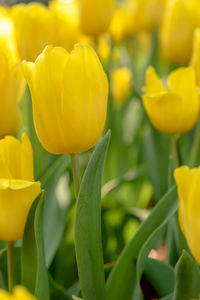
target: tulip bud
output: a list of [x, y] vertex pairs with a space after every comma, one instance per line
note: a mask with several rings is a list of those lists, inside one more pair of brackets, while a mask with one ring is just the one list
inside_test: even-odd
[[192, 50], [192, 45], [193, 35], [195, 28], [200, 27], [200, 4], [199, 0], [169, 0], [167, 3], [164, 15], [161, 29], [160, 34], [160, 44], [161, 54], [165, 60], [177, 64], [184, 64], [189, 62], [191, 56]]
[[5, 8], [0, 6], [0, 51], [7, 55], [8, 61], [10, 67], [18, 61], [19, 61], [19, 56], [17, 50], [15, 39], [14, 30], [14, 26], [9, 14], [8, 10]]
[[94, 146], [100, 137], [104, 128], [107, 110], [108, 86], [107, 78], [104, 72], [101, 64], [95, 52], [90, 46], [78, 44], [70, 54], [64, 48], [48, 46], [38, 58], [35, 63], [30, 63], [24, 62], [23, 65], [24, 74], [30, 88], [32, 99], [35, 128], [39, 139], [44, 148], [48, 151], [55, 154], [68, 154], [82, 152], [87, 150]]
[[1, 140], [0, 141], [0, 240], [7, 241], [14, 241], [23, 237], [25, 224], [29, 210], [33, 201], [37, 197], [41, 190], [40, 186], [40, 182], [34, 182], [33, 173], [33, 157], [31, 144], [27, 135], [23, 134], [21, 138], [21, 142], [14, 137], [8, 136]]
[[15, 286], [13, 290], [13, 291], [12, 295], [6, 291], [0, 289], [0, 299], [3, 300], [37, 300], [34, 296], [29, 293], [23, 286]]
[[69, 51], [73, 49], [74, 44], [78, 42], [79, 37], [80, 33], [79, 27], [78, 10], [78, 6], [76, 1], [72, 1], [68, 2], [61, 0], [54, 0], [50, 2], [49, 3], [49, 9], [54, 13], [55, 21], [55, 27], [56, 31], [54, 45], [63, 47]]
[[0, 68], [1, 72], [0, 73], [0, 138], [1, 138], [7, 135], [14, 135], [17, 131], [19, 124], [19, 113], [18, 102], [20, 99], [24, 90], [25, 82], [21, 70], [21, 66], [19, 63], [12, 67], [9, 66], [9, 62], [7, 56], [2, 52], [0, 52]]
[[168, 82], [169, 88], [165, 88], [162, 82], [156, 74], [154, 69], [151, 66], [146, 73], [146, 85], [144, 89], [143, 103], [146, 111], [152, 123], [159, 131], [170, 134], [183, 133], [188, 131], [193, 128], [198, 119], [199, 115], [199, 101], [198, 94], [196, 86], [196, 82], [195, 73], [193, 68], [180, 68], [174, 71], [170, 74], [168, 78]]
[[115, 4], [115, 0], [79, 0], [79, 5], [80, 23], [81, 29], [84, 34], [92, 35], [93, 36], [97, 36], [102, 33], [104, 33], [107, 29], [110, 23], [113, 13]]
[[28, 4], [19, 4], [14, 6], [11, 10], [11, 14], [14, 24], [18, 50], [21, 58], [31, 61], [34, 61], [37, 57], [42, 51], [47, 44], [53, 44], [54, 40], [55, 32], [54, 16], [53, 12], [43, 5], [39, 3], [32, 3]]
[[131, 71], [127, 68], [118, 68], [120, 69], [113, 70], [111, 74], [111, 88], [113, 99], [116, 103], [121, 103], [125, 100], [126, 100], [129, 95], [130, 95], [131, 87], [132, 75]]
[[190, 65], [194, 68], [196, 73], [197, 85], [200, 86], [200, 29], [196, 29], [194, 37], [193, 52]]
[[178, 213], [180, 226], [183, 233], [188, 243], [190, 249], [197, 262], [200, 263], [200, 250], [198, 238], [200, 231], [200, 224], [199, 220], [200, 216], [200, 201], [199, 203], [200, 196], [200, 192], [199, 188], [200, 182], [200, 168], [189, 169], [188, 167], [184, 166], [175, 170], [174, 176], [177, 184], [179, 200], [179, 204]]

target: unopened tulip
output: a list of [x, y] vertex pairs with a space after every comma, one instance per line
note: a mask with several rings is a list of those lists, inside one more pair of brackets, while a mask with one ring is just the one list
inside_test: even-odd
[[199, 223], [200, 215], [200, 201], [199, 203], [200, 195], [200, 191], [199, 187], [200, 183], [200, 168], [189, 169], [188, 167], [184, 166], [175, 170], [175, 179], [177, 184], [179, 200], [179, 204], [178, 213], [180, 226], [183, 233], [188, 243], [190, 249], [194, 257], [200, 265], [200, 251], [198, 237], [200, 233], [200, 221]]
[[11, 15], [14, 23], [15, 29], [16, 38], [18, 50], [21, 58], [31, 61], [34, 61], [37, 57], [42, 51], [46, 45], [54, 43], [55, 30], [54, 15], [52, 11], [42, 4], [33, 2], [29, 4], [19, 4], [14, 6], [11, 10]]
[[83, 33], [88, 35], [97, 36], [103, 33], [107, 30], [111, 20], [113, 13], [115, 5], [115, 0], [95, 0], [97, 1], [91, 0], [78, 0], [79, 2], [80, 25]]
[[12, 294], [11, 294], [4, 290], [0, 290], [0, 299], [3, 300], [37, 300], [34, 296], [29, 293], [24, 287], [20, 286], [16, 286], [14, 289]]
[[160, 48], [162, 57], [167, 61], [177, 64], [184, 64], [189, 62], [192, 52], [192, 44], [193, 36], [195, 28], [200, 27], [200, 4], [199, 0], [168, 0], [167, 3], [164, 15], [160, 33]]
[[13, 135], [17, 132], [19, 124], [19, 112], [18, 103], [24, 91], [25, 83], [22, 72], [20, 63], [10, 67], [9, 60], [7, 56], [2, 52], [0, 50], [0, 71], [1, 69], [0, 76], [0, 138], [1, 138], [7, 135]]
[[78, 8], [78, 6], [77, 1], [67, 1], [69, 2], [62, 0], [54, 0], [49, 3], [49, 9], [54, 13], [55, 23], [55, 40], [53, 44], [56, 46], [60, 46], [63, 47], [69, 51], [73, 49], [74, 44], [78, 42], [79, 37], [80, 33], [79, 27]]
[[30, 63], [24, 62], [23, 67], [24, 74], [30, 88], [32, 99], [35, 128], [39, 139], [44, 148], [48, 151], [55, 154], [68, 154], [82, 152], [87, 150], [94, 146], [100, 137], [104, 128], [107, 110], [108, 86], [108, 81], [101, 64], [95, 52], [90, 46], [78, 44], [70, 54], [64, 48], [48, 46], [38, 58], [35, 63]]
[[9, 65], [10, 67], [14, 65], [18, 60], [19, 62], [19, 56], [17, 50], [16, 42], [15, 40], [14, 27], [13, 23], [9, 15], [9, 13], [8, 9], [5, 8], [0, 6], [0, 51], [4, 53], [7, 56]]
[[23, 134], [21, 138], [21, 142], [14, 137], [8, 136], [1, 140], [0, 141], [0, 240], [7, 241], [7, 242], [16, 240], [22, 238], [24, 231], [25, 224], [29, 210], [33, 201], [41, 191], [40, 182], [34, 182], [33, 173], [33, 157], [31, 144], [27, 135]]
[[196, 29], [194, 37], [193, 50], [193, 52], [190, 65], [194, 68], [196, 73], [197, 85], [200, 86], [200, 29]]
[[183, 133], [188, 131], [193, 128], [198, 119], [199, 113], [199, 101], [198, 94], [196, 86], [196, 82], [195, 73], [193, 68], [180, 68], [174, 71], [169, 75], [168, 80], [168, 88], [164, 87], [162, 82], [157, 75], [152, 67], [149, 67], [146, 73], [146, 85], [144, 89], [143, 102], [146, 111], [152, 123], [159, 131], [170, 134]]
[[111, 88], [113, 99], [116, 103], [121, 103], [125, 100], [126, 100], [130, 93], [131, 89], [132, 74], [130, 70], [127, 68], [118, 68], [120, 69], [113, 70], [111, 74]]

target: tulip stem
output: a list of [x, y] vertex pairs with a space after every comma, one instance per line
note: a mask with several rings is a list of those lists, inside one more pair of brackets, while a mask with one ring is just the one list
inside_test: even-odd
[[76, 199], [78, 198], [78, 194], [79, 192], [81, 179], [80, 178], [80, 172], [77, 156], [76, 154], [71, 154], [70, 156], [72, 168], [73, 182], [74, 180], [74, 187]]
[[178, 151], [177, 147], [176, 136], [174, 135], [170, 135], [171, 151], [171, 152], [174, 162], [176, 168], [180, 166]]
[[12, 290], [15, 284], [16, 276], [16, 266], [15, 257], [14, 242], [8, 242], [7, 245], [7, 254], [8, 272], [8, 278], [9, 292], [12, 292]]

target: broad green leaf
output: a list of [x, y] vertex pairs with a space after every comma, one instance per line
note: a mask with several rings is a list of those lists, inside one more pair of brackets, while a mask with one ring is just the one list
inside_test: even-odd
[[127, 300], [132, 299], [134, 288], [136, 281], [136, 272], [134, 266], [134, 262], [137, 258], [141, 249], [145, 242], [155, 229], [167, 219], [175, 210], [178, 202], [177, 197], [176, 186], [173, 186], [166, 194], [158, 203], [152, 211], [148, 218], [143, 222], [136, 233], [121, 254], [108, 279], [107, 285], [107, 289], [106, 300], [118, 300], [125, 299]]
[[173, 293], [170, 294], [160, 299], [163, 300], [173, 300]]
[[168, 150], [169, 146], [169, 142], [168, 137], [162, 135], [154, 129], [150, 123], [146, 128], [145, 133], [144, 145], [145, 155], [149, 176], [152, 182], [154, 189], [156, 200], [159, 200], [166, 192], [168, 188], [168, 158], [169, 152]]
[[173, 292], [174, 288], [174, 272], [173, 268], [169, 265], [163, 262], [154, 259], [148, 258], [146, 261], [144, 270], [144, 274], [145, 276], [154, 288], [160, 297], [163, 297], [168, 295]]
[[47, 267], [49, 267], [61, 240], [64, 231], [66, 214], [66, 210], [62, 209], [59, 204], [57, 199], [55, 190], [59, 179], [66, 169], [67, 165], [69, 162], [69, 158], [66, 154], [56, 159], [53, 163], [46, 171], [40, 180], [42, 186], [46, 192], [46, 197], [45, 195], [46, 200], [44, 206], [44, 238], [45, 256]]
[[45, 263], [44, 251], [43, 238], [43, 217], [44, 195], [43, 191], [35, 200], [32, 205], [30, 210], [26, 224], [25, 229], [22, 246], [22, 255], [21, 259], [22, 267], [22, 278], [21, 283], [25, 286], [40, 300], [49, 300], [49, 291], [48, 276]]
[[108, 132], [100, 141], [94, 151], [87, 167], [82, 181], [78, 198], [75, 221], [75, 245], [79, 277], [82, 294], [85, 300], [101, 300], [105, 299], [105, 287], [104, 268], [102, 247], [101, 234], [101, 184], [103, 168], [110, 137], [110, 132]]
[[[138, 256], [136, 267], [136, 274], [138, 289], [139, 291], [140, 285], [140, 280], [142, 276], [146, 262], [148, 258], [148, 255], [153, 247], [157, 239], [170, 219], [175, 213], [177, 209], [178, 204], [176, 200], [176, 205], [174, 205], [169, 214], [163, 221], [152, 233], [147, 239], [141, 248], [141, 249]], [[168, 293], [169, 292], [165, 293], [168, 294]]]
[[183, 253], [178, 262], [175, 269], [175, 288], [173, 300], [187, 300], [191, 299], [198, 298], [200, 294], [200, 272], [198, 264], [195, 261], [186, 251], [183, 251]]

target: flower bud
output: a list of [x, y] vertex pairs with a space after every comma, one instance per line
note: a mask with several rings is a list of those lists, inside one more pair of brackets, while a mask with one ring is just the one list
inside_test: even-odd
[[195, 73], [193, 68], [180, 68], [174, 71], [169, 75], [168, 80], [168, 84], [169, 88], [164, 88], [162, 81], [158, 77], [152, 67], [149, 67], [146, 73], [146, 85], [144, 89], [143, 102], [145, 109], [152, 123], [159, 131], [170, 134], [183, 133], [188, 131], [193, 128], [198, 119], [199, 115], [199, 101], [198, 94], [196, 86], [196, 82]]
[[30, 61], [34, 61], [37, 57], [43, 50], [45, 46], [54, 42], [55, 30], [54, 16], [52, 11], [42, 4], [33, 2], [29, 4], [19, 4], [14, 6], [11, 10], [11, 15], [14, 23], [17, 45], [20, 57]]
[[0, 51], [0, 71], [1, 69], [0, 76], [0, 138], [1, 138], [7, 135], [13, 135], [17, 132], [19, 124], [19, 110], [18, 103], [24, 91], [25, 86], [25, 82], [23, 76], [20, 63], [17, 64], [12, 67], [9, 66], [9, 62], [8, 58], [4, 53]]
[[23, 62], [23, 68], [24, 74], [30, 88], [32, 98], [34, 121], [37, 134], [40, 141], [44, 148], [48, 151], [55, 154], [66, 154], [82, 152], [87, 150], [94, 146], [100, 137], [104, 128], [107, 110], [108, 86], [108, 81], [98, 57], [95, 52], [90, 46], [78, 44], [70, 54], [64, 48], [48, 46], [34, 63]]
[[84, 34], [92, 35], [93, 36], [97, 36], [103, 33], [107, 30], [111, 20], [113, 13], [115, 5], [115, 0], [79, 0], [79, 5], [80, 23], [81, 29]]
[[23, 134], [21, 138], [21, 142], [12, 136], [8, 136], [1, 140], [0, 141], [0, 240], [7, 241], [14, 241], [23, 237], [24, 229], [28, 213], [32, 203], [41, 191], [40, 182], [34, 182], [33, 173], [33, 157], [31, 144], [27, 135]]
[[127, 68], [118, 68], [120, 69], [113, 70], [111, 74], [111, 88], [113, 99], [116, 103], [121, 103], [126, 100], [129, 95], [130, 95], [131, 87], [132, 75], [131, 71]]
[[188, 167], [184, 166], [175, 170], [174, 176], [177, 184], [179, 200], [178, 216], [181, 229], [186, 239], [190, 249], [196, 261], [200, 264], [200, 251], [198, 238], [200, 231], [200, 224], [199, 220], [200, 216], [200, 201], [199, 203], [200, 196], [200, 192], [199, 188], [200, 182], [200, 168], [189, 169]]

